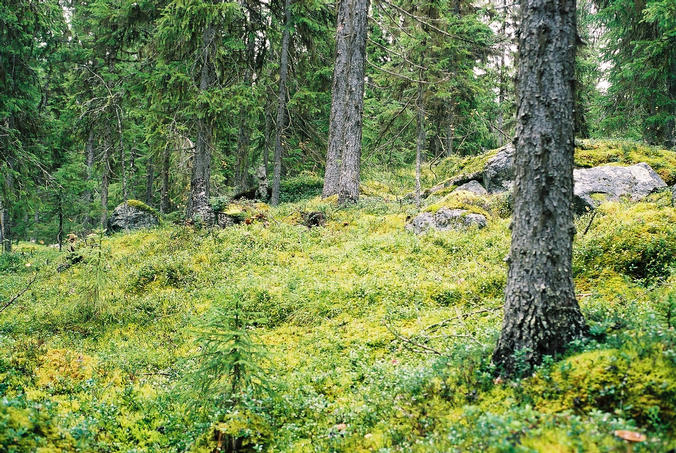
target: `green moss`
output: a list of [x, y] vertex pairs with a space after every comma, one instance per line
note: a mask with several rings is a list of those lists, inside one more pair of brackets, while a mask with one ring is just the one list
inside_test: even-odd
[[592, 167], [602, 165], [630, 165], [642, 162], [649, 164], [665, 181], [669, 185], [676, 184], [676, 152], [648, 145], [638, 142], [610, 140], [584, 140], [581, 146], [575, 150], [575, 165], [579, 167]]
[[582, 413], [598, 410], [611, 413], [626, 412], [639, 423], [644, 425], [657, 417], [661, 423], [671, 427], [676, 419], [676, 409], [672, 403], [676, 398], [676, 366], [672, 361], [665, 359], [660, 349], [652, 348], [639, 354], [635, 351], [624, 349], [603, 350], [586, 352], [569, 358], [555, 366], [553, 371], [537, 374], [527, 385], [528, 392], [533, 396], [536, 407], [547, 412], [558, 412], [566, 410]]
[[130, 206], [149, 213], [157, 217], [159, 217], [159, 213], [153, 208], [149, 206], [141, 201], [133, 199], [126, 200], [126, 204]]
[[[584, 275], [590, 277], [609, 270], [640, 280], [652, 281], [666, 278], [676, 264], [676, 209], [668, 206], [662, 207], [652, 203], [640, 203], [629, 205], [618, 203], [607, 203], [598, 208], [598, 214], [594, 219], [591, 227], [587, 234], [576, 239], [574, 251], [574, 273], [579, 276]], [[592, 218], [584, 218], [588, 222]]]

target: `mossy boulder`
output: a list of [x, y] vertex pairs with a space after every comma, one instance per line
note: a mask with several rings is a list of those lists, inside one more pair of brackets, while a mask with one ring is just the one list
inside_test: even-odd
[[446, 207], [442, 207], [434, 213], [428, 212], [424, 212], [412, 219], [410, 223], [406, 225], [406, 230], [419, 234], [426, 232], [431, 229], [442, 231], [453, 230], [464, 230], [472, 227], [483, 228], [487, 225], [487, 220], [485, 216], [461, 209], [451, 209]]
[[646, 163], [639, 163], [635, 165], [625, 167], [613, 166], [602, 166], [586, 169], [575, 169], [574, 174], [574, 204], [576, 212], [583, 213], [593, 209], [603, 201], [617, 201], [625, 197], [634, 201], [639, 201], [650, 194], [667, 186], [660, 176]]
[[108, 232], [113, 233], [123, 231], [129, 231], [153, 227], [159, 224], [158, 216], [155, 210], [139, 200], [129, 200], [116, 207], [108, 220]]

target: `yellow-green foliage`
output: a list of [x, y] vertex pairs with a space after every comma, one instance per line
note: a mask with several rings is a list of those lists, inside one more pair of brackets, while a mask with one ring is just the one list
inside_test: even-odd
[[133, 199], [129, 199], [126, 203], [130, 206], [149, 213], [157, 217], [159, 216], [158, 212], [153, 208], [149, 206], [141, 201]]
[[452, 209], [463, 209], [475, 213], [484, 215], [488, 218], [497, 217], [508, 217], [510, 212], [509, 205], [508, 194], [478, 195], [466, 191], [452, 192], [440, 199], [433, 199], [431, 203], [423, 209], [428, 212], [435, 212], [444, 207]]
[[672, 427], [676, 419], [676, 364], [671, 360], [665, 359], [662, 349], [650, 347], [646, 350], [638, 351], [630, 349], [616, 349], [592, 351], [577, 355], [558, 363], [553, 370], [538, 374], [524, 386], [533, 396], [536, 407], [545, 412], [560, 412], [566, 410], [581, 413], [587, 413], [593, 410], [599, 410], [610, 413], [625, 411], [641, 424], [646, 425], [653, 419]]
[[599, 276], [602, 272], [614, 271], [632, 278], [653, 280], [663, 278], [669, 275], [676, 262], [676, 209], [670, 206], [661, 206], [651, 203], [628, 204], [620, 203], [607, 203], [598, 208], [598, 213], [594, 219], [588, 215], [578, 223], [578, 228], [586, 228], [585, 222], [594, 221], [587, 235], [579, 236], [576, 240], [574, 263], [575, 274], [586, 278]]
[[[31, 290], [0, 315], [0, 450], [35, 451], [38, 447], [91, 451], [212, 451], [215, 428], [263, 451], [621, 451], [622, 443], [612, 436], [613, 429], [636, 429], [651, 435], [643, 451], [665, 451], [674, 446], [675, 338], [668, 326], [676, 324], [674, 253], [676, 210], [660, 198], [637, 204], [603, 204], [585, 236], [589, 215], [578, 218], [574, 263], [581, 304], [590, 326], [590, 339], [577, 343], [568, 357], [558, 358], [531, 377], [511, 382], [495, 382], [489, 359], [499, 331], [510, 234], [506, 195], [482, 197], [463, 193], [431, 198], [427, 210], [456, 206], [489, 215], [488, 227], [480, 230], [436, 232], [420, 237], [403, 230], [407, 216], [417, 213], [414, 205], [385, 201], [390, 194], [380, 192], [384, 179], [364, 182], [373, 195], [354, 206], [338, 207], [335, 199], [311, 198], [273, 208], [245, 203], [230, 207], [253, 221], [215, 230], [170, 226], [104, 238], [102, 249], [83, 249], [83, 261], [60, 273], [45, 265]], [[267, 348], [272, 391], [264, 396], [241, 394], [236, 410], [226, 411], [231, 402], [214, 402], [203, 414], [187, 409], [185, 396], [206, 397], [185, 389], [182, 377], [194, 368], [199, 351], [194, 331], [226, 296], [237, 293], [241, 309], [257, 314], [249, 333]], [[6, 300], [23, 288], [37, 265], [58, 255], [53, 249], [34, 244], [23, 254], [10, 255], [0, 279], [0, 300]], [[310, 229], [300, 224], [301, 212], [322, 211], [327, 217], [326, 226]], [[298, 194], [316, 190], [316, 183], [307, 176], [296, 181]], [[476, 168], [486, 156], [465, 162], [463, 169]], [[391, 194], [409, 193], [410, 178]], [[8, 435], [8, 426], [23, 433]]]

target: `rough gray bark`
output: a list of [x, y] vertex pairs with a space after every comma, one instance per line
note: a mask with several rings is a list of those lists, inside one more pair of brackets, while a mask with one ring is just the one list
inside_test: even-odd
[[[202, 116], [197, 120], [197, 139], [195, 145], [195, 150], [192, 161], [191, 188], [191, 196], [188, 205], [187, 216], [192, 219], [208, 226], [212, 225], [214, 221], [214, 213], [209, 203], [210, 187], [211, 141], [213, 132], [211, 123], [209, 118]], [[215, 32], [214, 26], [208, 25], [203, 33], [202, 55], [199, 91], [205, 91], [209, 89], [213, 81], [213, 63], [211, 59], [211, 54]]]
[[101, 207], [101, 228], [106, 228], [107, 222], [108, 189], [109, 185], [110, 163], [110, 145], [108, 136], [106, 134], [103, 141], [104, 152], [103, 150], [102, 165], [101, 193], [100, 197]]
[[575, 0], [524, 0], [521, 4], [521, 29], [519, 34], [518, 119], [515, 142], [516, 178], [514, 188], [514, 216], [502, 332], [492, 359], [501, 373], [508, 376], [528, 370], [545, 356], [561, 352], [571, 340], [582, 336], [587, 328], [575, 297], [572, 276], [572, 242], [575, 233], [572, 208], [573, 184], [574, 121], [573, 117], [576, 26]]
[[274, 155], [273, 186], [272, 190], [271, 203], [274, 206], [278, 205], [280, 200], [280, 189], [282, 162], [282, 138], [286, 120], [286, 87], [288, 75], [288, 52], [290, 36], [289, 29], [291, 22], [291, 17], [290, 0], [285, 0], [284, 6], [285, 18], [284, 29], [282, 37], [280, 61], [280, 77], [277, 114]]
[[369, 4], [369, 0], [349, 0], [349, 14], [352, 25], [350, 32], [350, 47], [349, 68], [346, 91], [346, 112], [343, 136], [343, 145], [338, 196], [339, 204], [359, 201], [359, 191], [363, 108], [364, 80], [366, 51], [367, 23]]
[[[502, 147], [504, 144], [503, 130], [504, 132], [504, 121], [503, 112], [505, 96], [505, 49], [501, 45], [500, 52], [500, 56], [498, 78], [499, 89], [498, 98], [498, 107], [497, 126], [498, 130], [497, 139], [498, 147]], [[503, 0], [501, 5], [505, 16], [502, 21], [500, 33], [500, 37], [505, 37], [506, 33], [507, 1]]]
[[336, 49], [332, 88], [332, 100], [330, 116], [329, 133], [324, 182], [322, 197], [327, 197], [337, 194], [339, 189], [342, 152], [344, 141], [344, 133], [348, 107], [346, 97], [348, 76], [350, 68], [350, 40], [352, 33], [352, 22], [349, 14], [350, 0], [338, 0], [336, 35]]

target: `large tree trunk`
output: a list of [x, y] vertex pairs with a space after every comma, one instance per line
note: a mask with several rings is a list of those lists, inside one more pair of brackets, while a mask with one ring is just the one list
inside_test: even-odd
[[160, 209], [160, 212], [164, 214], [169, 212], [170, 208], [169, 191], [169, 179], [170, 161], [170, 157], [171, 153], [169, 143], [164, 147], [162, 159], [161, 180]]
[[575, 233], [572, 208], [573, 180], [574, 123], [573, 119], [576, 24], [575, 0], [528, 0], [521, 3], [521, 30], [519, 34], [518, 115], [515, 162], [514, 213], [502, 332], [492, 359], [502, 374], [511, 375], [528, 370], [545, 356], [561, 352], [570, 341], [583, 335], [587, 328], [575, 297], [572, 276], [572, 242]]
[[329, 133], [323, 191], [322, 196], [327, 197], [337, 194], [339, 189], [342, 150], [344, 145], [344, 134], [348, 108], [346, 95], [348, 76], [350, 68], [350, 41], [353, 26], [349, 12], [350, 0], [338, 0], [336, 35], [336, 52], [332, 86], [332, 100], [330, 116]]
[[280, 61], [280, 78], [276, 124], [274, 156], [273, 185], [271, 203], [274, 206], [278, 205], [280, 200], [280, 190], [282, 163], [282, 143], [283, 133], [286, 121], [286, 88], [288, 73], [288, 52], [290, 36], [289, 29], [291, 22], [291, 17], [290, 0], [285, 0], [285, 18], [284, 29], [282, 39]]
[[[202, 116], [197, 121], [197, 139], [195, 145], [195, 150], [192, 162], [191, 187], [191, 195], [187, 215], [190, 218], [208, 226], [212, 225], [214, 220], [214, 213], [209, 203], [210, 187], [210, 177], [212, 126], [209, 118]], [[203, 34], [202, 65], [200, 79], [200, 91], [205, 92], [211, 85], [213, 77], [212, 72], [211, 49], [215, 33], [213, 26], [209, 25], [205, 30]]]
[[100, 198], [101, 206], [101, 228], [106, 228], [107, 224], [107, 216], [108, 194], [109, 183], [110, 165], [110, 144], [108, 136], [105, 134], [103, 143], [104, 151], [103, 150], [102, 167], [101, 192]]
[[349, 13], [352, 24], [350, 32], [351, 41], [350, 46], [349, 68], [346, 91], [347, 105], [343, 136], [343, 147], [338, 197], [339, 204], [359, 201], [359, 191], [363, 108], [364, 80], [366, 50], [367, 24], [369, 0], [349, 0]]

